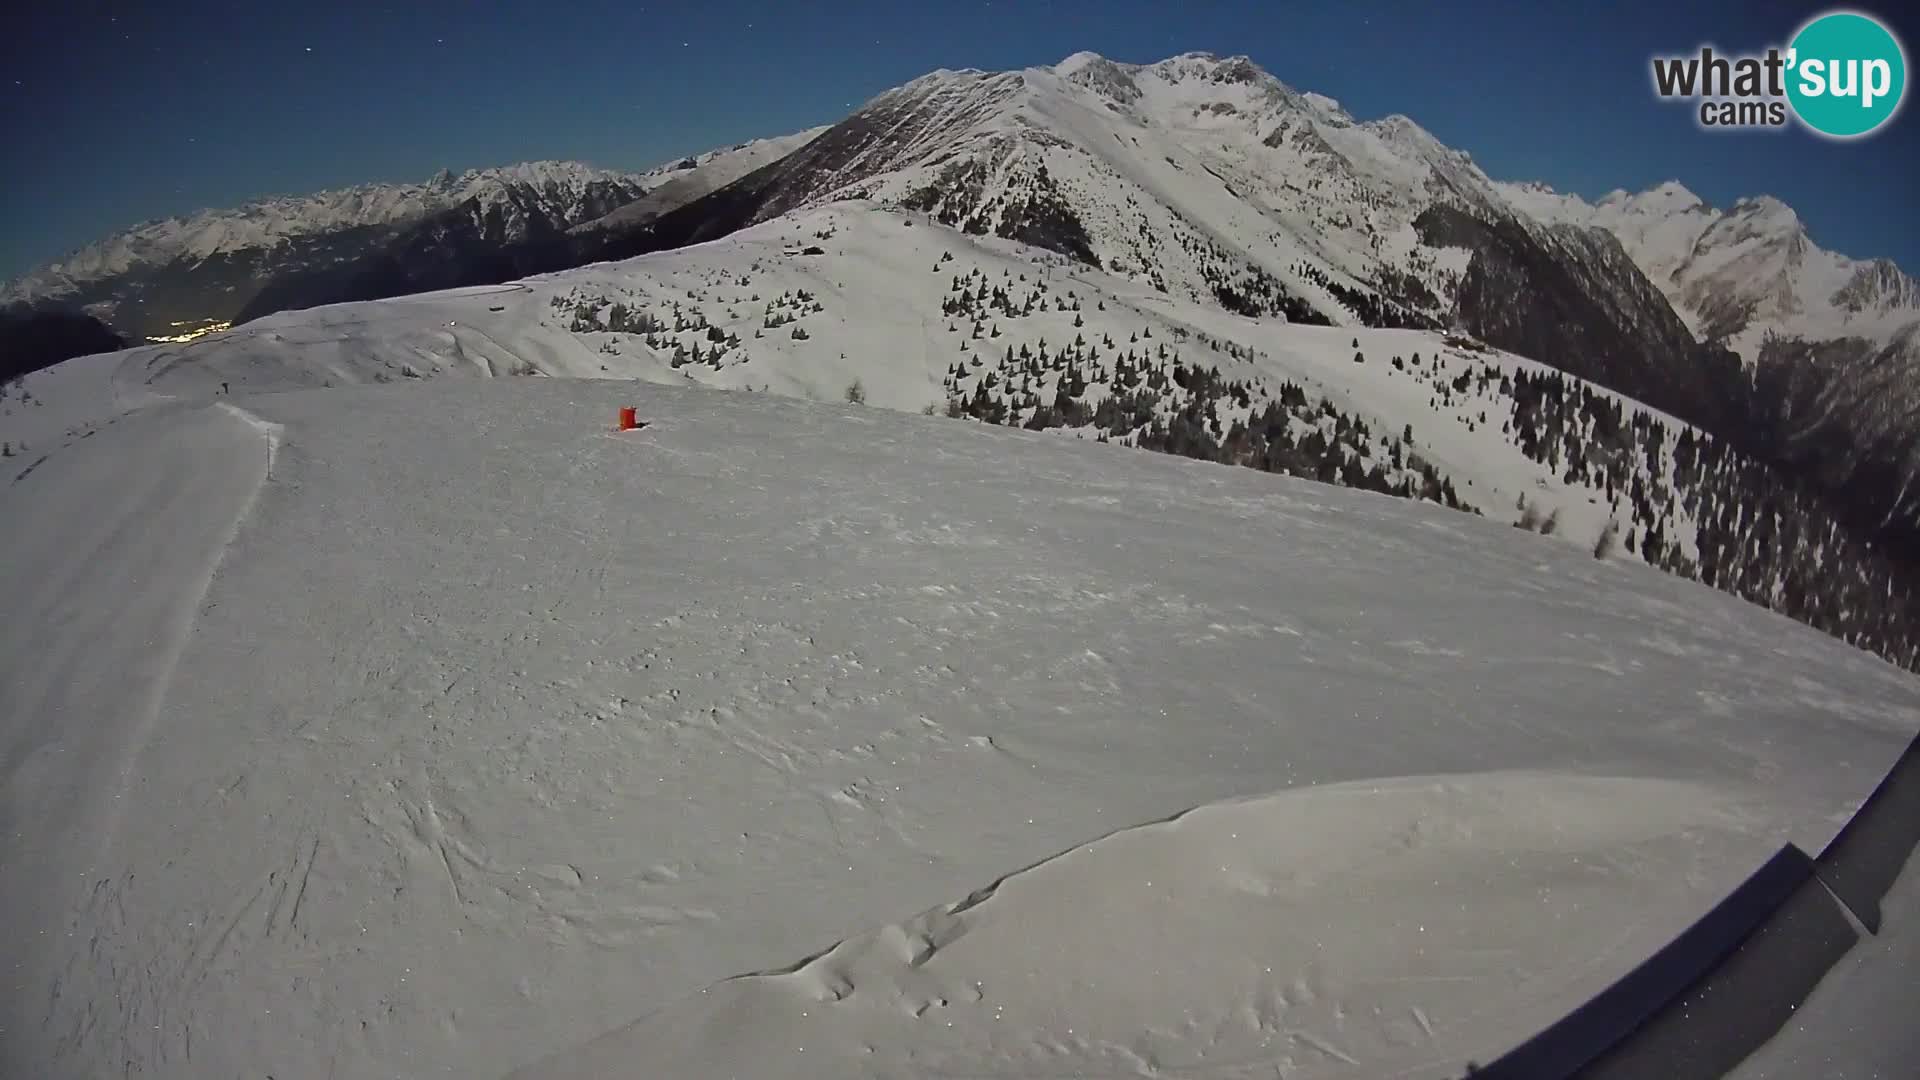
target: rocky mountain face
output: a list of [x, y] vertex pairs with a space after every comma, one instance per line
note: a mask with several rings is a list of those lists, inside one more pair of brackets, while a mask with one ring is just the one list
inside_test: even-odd
[[1808, 235], [1796, 212], [1779, 200], [1765, 196], [1743, 199], [1726, 209], [1715, 208], [1674, 180], [1637, 194], [1615, 191], [1594, 204], [1535, 183], [1501, 185], [1502, 194], [1518, 209], [1542, 221], [1601, 227], [1613, 234], [1701, 337], [1723, 341], [1751, 362], [1767, 336], [1799, 337], [1814, 341], [1856, 336], [1882, 345], [1913, 334], [1920, 321], [1920, 284], [1886, 259], [1862, 261], [1820, 248]]
[[1725, 209], [1712, 207], [1676, 181], [1637, 194], [1615, 191], [1594, 204], [1534, 183], [1501, 186], [1511, 205], [1540, 220], [1601, 228], [1613, 235], [1699, 338], [1739, 355], [1743, 372], [1710, 383], [1724, 405], [1718, 427], [1754, 452], [1811, 479], [1846, 505], [1854, 522], [1914, 551], [1920, 510], [1920, 359], [1920, 283], [1887, 260], [1860, 261], [1818, 247], [1791, 208], [1771, 197], [1746, 198]]
[[1402, 116], [1360, 123], [1329, 98], [1293, 89], [1242, 57], [1189, 54], [1142, 66], [1081, 53], [1056, 66], [1017, 72], [939, 71], [877, 97], [807, 147], [653, 223], [602, 254], [621, 257], [707, 240], [796, 209], [853, 199], [926, 212], [963, 231], [1033, 244], [1116, 274], [1164, 297], [1203, 300], [1244, 316], [1311, 324], [1460, 329], [1499, 347], [1536, 357], [1699, 424], [1726, 423], [1726, 381], [1740, 370], [1737, 357], [1700, 340], [1616, 234], [1596, 225], [1529, 212], [1471, 161]]
[[[1151, 65], [1129, 65], [1082, 53], [1055, 67], [1017, 72], [937, 72], [880, 96], [798, 152], [656, 222], [629, 246], [633, 253], [695, 242], [799, 208], [850, 198], [920, 210], [963, 230], [1031, 243], [1122, 275], [1164, 295], [1207, 299], [1244, 314], [1306, 323], [1425, 327], [1455, 325], [1541, 353], [1579, 354], [1588, 375], [1625, 362], [1594, 342], [1602, 335], [1644, 347], [1643, 366], [1666, 372], [1693, 341], [1656, 289], [1604, 234], [1547, 225], [1516, 211], [1466, 155], [1443, 146], [1404, 116], [1360, 124], [1326, 97], [1295, 91], [1245, 59], [1189, 54]], [[1527, 276], [1526, 285], [1563, 310], [1556, 319], [1517, 320], [1510, 295], [1494, 295], [1525, 265], [1556, 270]]]

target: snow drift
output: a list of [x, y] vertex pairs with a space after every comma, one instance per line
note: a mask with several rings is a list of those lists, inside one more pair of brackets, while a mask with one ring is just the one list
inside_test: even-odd
[[[0, 917], [7, 925], [0, 1073], [43, 1076], [368, 1075], [564, 1070], [613, 1046], [684, 1055], [691, 1073], [791, 1071], [793, 1026], [854, 1073], [913, 1062], [984, 1071], [1231, 1059], [1250, 1074], [1376, 1075], [1391, 1062], [1428, 1076], [1511, 1045], [1711, 904], [1782, 841], [1821, 846], [1920, 726], [1920, 693], [1890, 666], [1732, 598], [1453, 511], [1072, 439], [763, 395], [586, 380], [443, 380], [248, 396], [237, 411], [179, 401], [96, 423], [0, 489], [0, 591], [15, 599], [0, 659]], [[721, 1048], [709, 986], [775, 1010]], [[905, 955], [891, 925], [943, 942], [916, 968]], [[111, 373], [81, 365], [60, 384], [75, 396]], [[1468, 977], [1487, 1008], [1468, 1007], [1438, 975]], [[607, 429], [629, 403], [651, 426], [619, 436]], [[1036, 862], [964, 911], [955, 901]], [[815, 956], [789, 976], [724, 982]], [[1133, 833], [1192, 807], [1248, 799]], [[1101, 923], [1137, 935], [1094, 948]], [[960, 1038], [993, 1026], [977, 1055]]]
[[1678, 783], [1514, 773], [1333, 785], [1198, 809], [1167, 823], [1130, 829], [1049, 860], [950, 904], [844, 942], [793, 967], [728, 980], [519, 1076], [547, 1080], [657, 1076], [1128, 1075], [1457, 1077], [1463, 1061], [1490, 1061], [1511, 1045], [1513, 1032], [1544, 1027], [1606, 985], [1622, 959], [1652, 951], [1683, 928], [1692, 889], [1683, 878], [1645, 877], [1636, 867], [1755, 853], [1735, 811], [1709, 788]]

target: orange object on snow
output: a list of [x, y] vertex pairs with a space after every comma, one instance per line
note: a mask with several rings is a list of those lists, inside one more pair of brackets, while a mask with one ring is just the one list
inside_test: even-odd
[[635, 407], [622, 407], [619, 411], [619, 421], [617, 430], [624, 431], [633, 430], [638, 427]]

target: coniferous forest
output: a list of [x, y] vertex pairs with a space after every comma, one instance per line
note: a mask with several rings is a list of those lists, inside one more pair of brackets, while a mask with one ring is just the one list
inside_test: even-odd
[[[1527, 457], [1568, 482], [1600, 488], [1615, 508], [1614, 522], [1594, 549], [1602, 557], [1617, 551], [1786, 615], [1909, 669], [1920, 668], [1920, 608], [1900, 566], [1875, 545], [1852, 534], [1809, 487], [1710, 436], [1551, 369], [1508, 371], [1458, 350], [1448, 363], [1397, 356], [1376, 360], [1430, 384], [1433, 407], [1493, 426]], [[1051, 302], [1071, 311], [1079, 300], [1032, 290], [1025, 296], [982, 280], [960, 285], [944, 307], [954, 333], [965, 336], [961, 354], [947, 371], [948, 415], [1031, 429], [1078, 428], [1103, 441], [1274, 472], [1481, 513], [1442, 471], [1419, 455], [1411, 426], [1400, 432], [1379, 431], [1292, 381], [1280, 384], [1277, 394], [1255, 382], [1224, 377], [1206, 357], [1246, 358], [1246, 347], [1198, 336], [1171, 343], [1136, 332], [1125, 341], [1089, 340], [1082, 331], [1066, 342], [999, 346], [1000, 322]], [[1548, 509], [1529, 527], [1551, 532]]]

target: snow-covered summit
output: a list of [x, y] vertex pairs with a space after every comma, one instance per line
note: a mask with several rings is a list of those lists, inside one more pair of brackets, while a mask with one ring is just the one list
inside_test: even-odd
[[1053, 70], [1063, 76], [1070, 77], [1088, 67], [1113, 63], [1094, 51], [1080, 51], [1069, 56], [1053, 66]]
[[1920, 305], [1913, 279], [1883, 260], [1862, 262], [1817, 246], [1794, 208], [1772, 195], [1743, 196], [1724, 209], [1714, 207], [1675, 179], [1641, 192], [1612, 191], [1595, 203], [1535, 183], [1499, 184], [1500, 193], [1517, 209], [1540, 220], [1603, 227], [1614, 234], [1649, 277], [1702, 335], [1724, 338], [1751, 362], [1769, 334], [1820, 341], [1855, 336], [1882, 346], [1912, 339], [1920, 329]]
[[743, 201], [750, 221], [852, 198], [934, 214], [941, 222], [1036, 243], [1183, 297], [1233, 296], [1250, 310], [1297, 319], [1343, 323], [1373, 319], [1378, 307], [1420, 305], [1402, 316], [1410, 324], [1436, 324], [1446, 318], [1462, 254], [1424, 234], [1414, 221], [1435, 203], [1461, 207], [1479, 218], [1513, 214], [1467, 155], [1450, 149], [1405, 116], [1360, 125], [1329, 99], [1300, 94], [1244, 56], [1187, 53], [1150, 63], [1128, 63], [1082, 51], [1054, 65], [1013, 72], [938, 71], [886, 92], [785, 161]]
[[[1697, 206], [1705, 207], [1703, 200], [1677, 180], [1667, 180], [1643, 192], [1633, 193], [1619, 188], [1607, 193], [1596, 206], [1623, 213], [1667, 213], [1684, 212]], [[1516, 187], [1545, 195], [1555, 194], [1553, 189], [1539, 182], [1529, 182]]]

